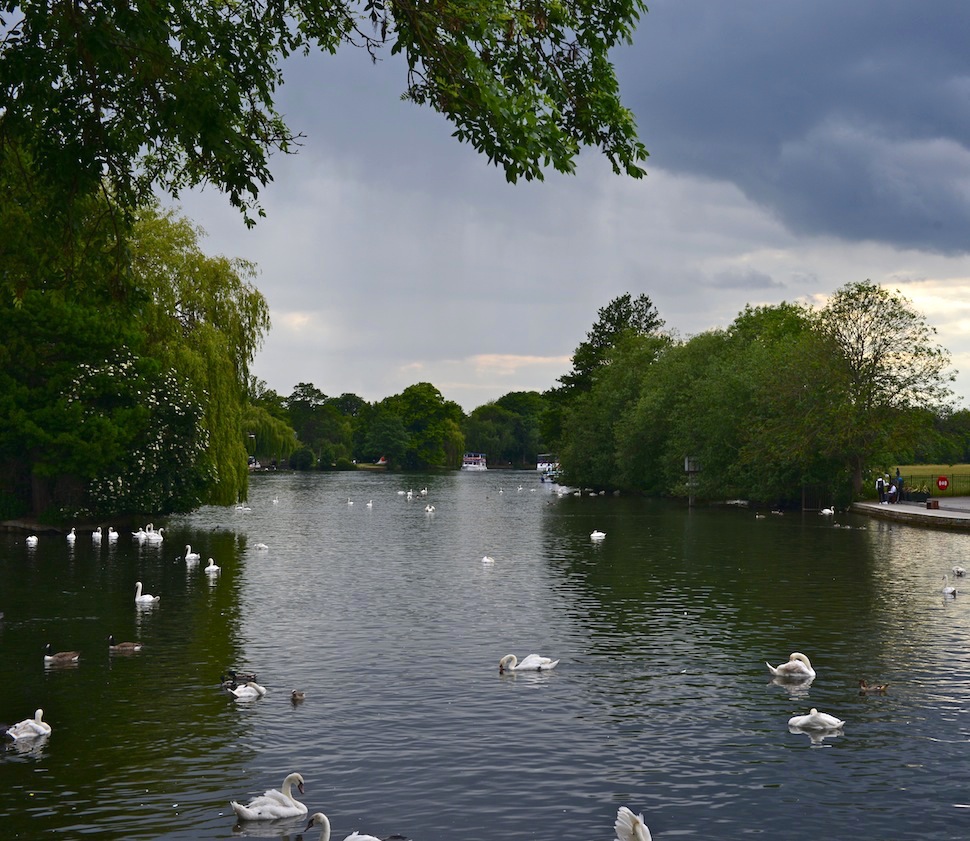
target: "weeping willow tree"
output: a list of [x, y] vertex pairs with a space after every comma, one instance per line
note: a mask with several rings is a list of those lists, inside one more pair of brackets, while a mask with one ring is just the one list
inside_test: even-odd
[[[266, 302], [249, 282], [256, 270], [247, 262], [205, 255], [200, 248], [201, 231], [179, 215], [145, 209], [132, 225], [115, 225], [91, 196], [90, 211], [81, 221], [71, 248], [18, 248], [18, 261], [1, 262], [0, 317], [5, 325], [0, 347], [0, 518], [34, 515], [48, 521], [190, 510], [204, 503], [228, 504], [246, 493], [248, 474], [242, 423], [244, 388], [251, 360], [269, 324]], [[16, 231], [18, 222], [43, 241], [44, 216], [29, 193], [16, 190], [16, 179], [0, 179], [7, 201], [0, 204], [0, 230]], [[120, 243], [131, 258], [123, 279], [107, 270]]]
[[256, 266], [242, 259], [205, 255], [200, 246], [203, 230], [175, 212], [150, 208], [140, 213], [134, 228], [132, 251], [133, 282], [143, 298], [142, 315], [151, 350], [169, 368], [183, 378], [194, 401], [201, 407], [200, 424], [207, 444], [197, 466], [206, 475], [203, 501], [213, 504], [229, 504], [246, 495], [248, 475], [243, 416], [250, 363], [270, 325], [267, 302], [250, 282], [256, 276]]
[[274, 458], [281, 462], [288, 458], [299, 447], [295, 430], [287, 423], [275, 417], [262, 406], [248, 404], [243, 413], [243, 429], [246, 435], [252, 436], [253, 446], [253, 453], [257, 458], [262, 457]]

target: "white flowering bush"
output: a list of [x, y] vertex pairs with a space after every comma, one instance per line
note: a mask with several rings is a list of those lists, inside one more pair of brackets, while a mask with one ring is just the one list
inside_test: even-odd
[[206, 456], [208, 435], [203, 423], [202, 406], [172, 371], [160, 371], [155, 360], [140, 360], [129, 354], [99, 365], [81, 364], [64, 400], [78, 418], [75, 433], [92, 462], [74, 468], [89, 479], [86, 506], [91, 514], [186, 511], [198, 506], [211, 473]]

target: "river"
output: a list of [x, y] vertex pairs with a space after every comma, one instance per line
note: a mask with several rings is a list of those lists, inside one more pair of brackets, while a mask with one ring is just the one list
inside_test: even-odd
[[[756, 834], [788, 839], [965, 839], [970, 837], [970, 592], [944, 599], [941, 576], [970, 560], [970, 535], [923, 530], [849, 515], [771, 514], [626, 497], [562, 495], [529, 472], [398, 475], [362, 471], [347, 474], [255, 474], [247, 504], [168, 518], [161, 545], [140, 545], [126, 529], [116, 544], [44, 534], [34, 550], [17, 534], [0, 534], [0, 719], [17, 722], [42, 707], [52, 735], [0, 751], [0, 823], [3, 838], [96, 836], [100, 839], [225, 839], [247, 834], [315, 840], [304, 819], [270, 827], [238, 826], [228, 801], [247, 800], [299, 770], [309, 812], [326, 811], [338, 840], [355, 830], [379, 836], [400, 833], [418, 841], [608, 839], [620, 804], [642, 813], [655, 838], [738, 839]], [[809, 686], [772, 683], [765, 662], [785, 661], [793, 650], [807, 654], [818, 674]], [[813, 707], [846, 720], [841, 732], [820, 740], [788, 729], [788, 719]], [[253, 702], [236, 701], [220, 688], [220, 675], [227, 668], [255, 671], [268, 694]], [[499, 674], [499, 657], [535, 652], [561, 660], [552, 672]], [[45, 643], [57, 650], [81, 650], [77, 666], [44, 667]], [[107, 634], [145, 644], [134, 656], [108, 655]], [[161, 600], [145, 610], [132, 602], [136, 580]], [[859, 678], [890, 685], [885, 694], [858, 694]], [[203, 557], [198, 565], [181, 560], [187, 543]], [[217, 576], [201, 571], [210, 556], [222, 569]]]

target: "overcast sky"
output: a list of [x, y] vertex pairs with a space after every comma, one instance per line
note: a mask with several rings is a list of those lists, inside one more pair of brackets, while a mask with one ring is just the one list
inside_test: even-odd
[[633, 110], [650, 157], [642, 181], [615, 175], [594, 149], [581, 154], [576, 177], [549, 173], [546, 182], [512, 185], [482, 157], [450, 137], [452, 126], [431, 110], [400, 101], [405, 69], [389, 56], [375, 67], [361, 51], [290, 60], [278, 102], [291, 127], [307, 135], [300, 155], [273, 159], [274, 182], [262, 196], [268, 216], [251, 232], [221, 194], [210, 191], [183, 197], [182, 209], [209, 232], [205, 250], [254, 260], [261, 270], [257, 285], [269, 302], [273, 325], [252, 371], [285, 397], [299, 381], [312, 383], [328, 396], [352, 392], [372, 402], [427, 381], [467, 411], [514, 390], [546, 390], [569, 368], [571, 355], [608, 301], [623, 293], [648, 294], [671, 331], [682, 337], [729, 324], [747, 304], [817, 303], [848, 282], [870, 279], [905, 294], [937, 329], [940, 343], [952, 353], [958, 395], [970, 399], [970, 4], [963, 0], [813, 0], [652, 0], [630, 46], [615, 53], [624, 103]]

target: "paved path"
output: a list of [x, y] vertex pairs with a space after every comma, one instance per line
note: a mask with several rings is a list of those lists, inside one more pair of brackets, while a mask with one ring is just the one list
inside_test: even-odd
[[928, 509], [925, 503], [908, 502], [904, 501], [894, 504], [883, 504], [876, 502], [856, 502], [850, 506], [851, 511], [869, 516], [920, 526], [970, 531], [970, 497], [937, 497], [939, 509]]

